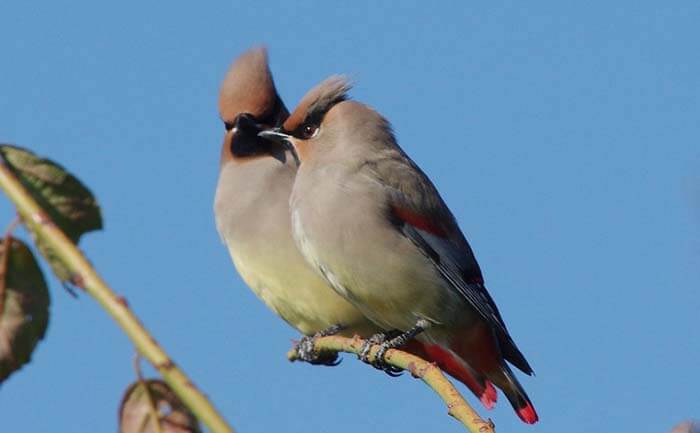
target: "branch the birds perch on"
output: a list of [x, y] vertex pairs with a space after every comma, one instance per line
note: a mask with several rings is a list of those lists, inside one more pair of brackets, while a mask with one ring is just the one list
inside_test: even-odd
[[[484, 420], [478, 414], [466, 401], [459, 392], [436, 365], [414, 355], [395, 349], [389, 349], [386, 353], [384, 359], [387, 364], [408, 371], [414, 377], [420, 379], [437, 393], [447, 406], [449, 415], [461, 422], [471, 433], [495, 433], [495, 427], [491, 420]], [[314, 348], [318, 353], [329, 352], [342, 352], [360, 354], [365, 340], [357, 336], [350, 338], [338, 336], [327, 336], [314, 339]], [[288, 359], [293, 362], [300, 360], [296, 348], [292, 348], [287, 355]], [[369, 360], [373, 361], [380, 347], [379, 345], [373, 345], [370, 350]]]

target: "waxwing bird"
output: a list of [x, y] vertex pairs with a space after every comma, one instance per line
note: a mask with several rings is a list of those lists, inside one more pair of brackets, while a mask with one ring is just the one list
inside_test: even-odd
[[[270, 309], [307, 337], [341, 324], [344, 334], [368, 336], [379, 330], [357, 308], [336, 293], [306, 262], [297, 249], [291, 234], [289, 199], [297, 167], [290, 151], [276, 143], [272, 143], [257, 136], [263, 127], [277, 126], [288, 117], [288, 111], [277, 93], [269, 68], [265, 48], [256, 48], [242, 54], [231, 66], [222, 85], [219, 102], [219, 110], [226, 129], [221, 153], [220, 174], [216, 191], [214, 210], [217, 228], [229, 251], [236, 268], [245, 282]], [[335, 356], [330, 360], [319, 360], [319, 363], [333, 363]]]
[[[341, 334], [367, 337], [381, 331], [356, 308], [333, 290], [306, 262], [297, 249], [292, 237], [288, 202], [297, 168], [292, 152], [284, 146], [256, 137], [262, 127], [280, 125], [288, 116], [288, 112], [277, 93], [269, 68], [265, 50], [260, 48], [248, 51], [239, 57], [230, 68], [221, 88], [219, 103], [219, 110], [226, 129], [221, 154], [220, 173], [214, 207], [217, 229], [228, 248], [234, 263], [245, 282], [270, 309], [303, 334], [310, 336], [340, 325], [344, 327]], [[443, 365], [438, 355], [433, 355], [417, 340], [403, 349], [421, 357], [439, 363], [441, 367], [466, 384], [479, 396], [486, 407], [491, 408], [496, 400], [496, 392], [491, 384], [477, 381], [470, 370], [460, 365]], [[301, 358], [313, 363], [333, 363], [334, 359], [316, 359], [303, 338], [299, 352]]]
[[349, 84], [342, 77], [332, 77], [310, 91], [280, 128], [263, 131], [260, 135], [272, 141], [292, 143], [301, 162], [290, 200], [293, 235], [302, 254], [335, 289], [384, 330], [403, 330], [403, 335], [389, 343], [416, 336], [430, 355], [442, 365], [461, 366], [484, 388], [491, 382], [503, 391], [521, 419], [529, 424], [539, 420], [534, 407], [506, 361], [530, 376], [533, 371], [511, 337], [493, 300], [486, 289], [480, 268], [454, 217], [429, 179], [398, 145], [387, 120], [367, 106], [348, 99]]

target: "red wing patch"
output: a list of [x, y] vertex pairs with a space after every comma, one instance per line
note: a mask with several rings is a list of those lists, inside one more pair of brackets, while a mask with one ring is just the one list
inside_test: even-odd
[[435, 222], [428, 217], [414, 212], [410, 210], [392, 205], [391, 210], [395, 216], [402, 221], [415, 227], [416, 228], [440, 237], [446, 237], [447, 233], [440, 224]]

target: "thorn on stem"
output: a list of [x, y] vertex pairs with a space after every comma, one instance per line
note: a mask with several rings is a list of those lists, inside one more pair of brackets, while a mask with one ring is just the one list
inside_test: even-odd
[[39, 212], [32, 214], [30, 217], [33, 222], [37, 224], [44, 225], [52, 225], [53, 221], [48, 217], [48, 215], [43, 212]]
[[154, 366], [159, 370], [169, 370], [175, 367], [175, 365], [172, 360], [169, 359], [164, 362], [160, 363]]
[[69, 281], [71, 284], [84, 290], [85, 288], [85, 281], [81, 274], [76, 273], [72, 273], [70, 277]]
[[128, 302], [126, 298], [122, 296], [118, 295], [116, 295], [115, 298], [116, 302], [127, 308], [129, 308]]

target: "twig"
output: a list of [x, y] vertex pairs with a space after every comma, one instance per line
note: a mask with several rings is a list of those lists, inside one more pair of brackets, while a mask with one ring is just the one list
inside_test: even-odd
[[[495, 429], [491, 420], [483, 420], [476, 412], [464, 399], [459, 392], [445, 376], [437, 366], [409, 353], [394, 349], [390, 349], [386, 353], [385, 359], [387, 364], [409, 371], [414, 377], [419, 378], [435, 391], [445, 403], [448, 409], [448, 413], [463, 424], [472, 433], [495, 433]], [[335, 336], [328, 336], [315, 339], [314, 350], [321, 352], [342, 352], [360, 354], [364, 340], [357, 336], [350, 338]], [[291, 362], [299, 360], [296, 349], [292, 349], [286, 355]], [[370, 349], [369, 359], [373, 360], [379, 348], [377, 344]]]
[[154, 424], [155, 433], [163, 433], [163, 429], [161, 425], [160, 415], [154, 401], [150, 388], [145, 380], [144, 380], [140, 364], [141, 360], [141, 356], [137, 353], [135, 353], [133, 361], [134, 368], [138, 383], [142, 387], [148, 406], [149, 412]]
[[0, 186], [14, 203], [25, 225], [40, 239], [53, 249], [66, 267], [72, 272], [74, 282], [99, 302], [131, 339], [139, 353], [145, 357], [160, 373], [176, 394], [209, 429], [213, 433], [230, 433], [234, 432], [206, 397], [175, 364], [140, 322], [128, 306], [125, 299], [115, 294], [100, 276], [81, 252], [51, 220], [26, 190], [5, 164], [0, 164]]
[[5, 230], [4, 237], [6, 238], [11, 236], [15, 229], [20, 223], [21, 221], [19, 215], [16, 215]]

